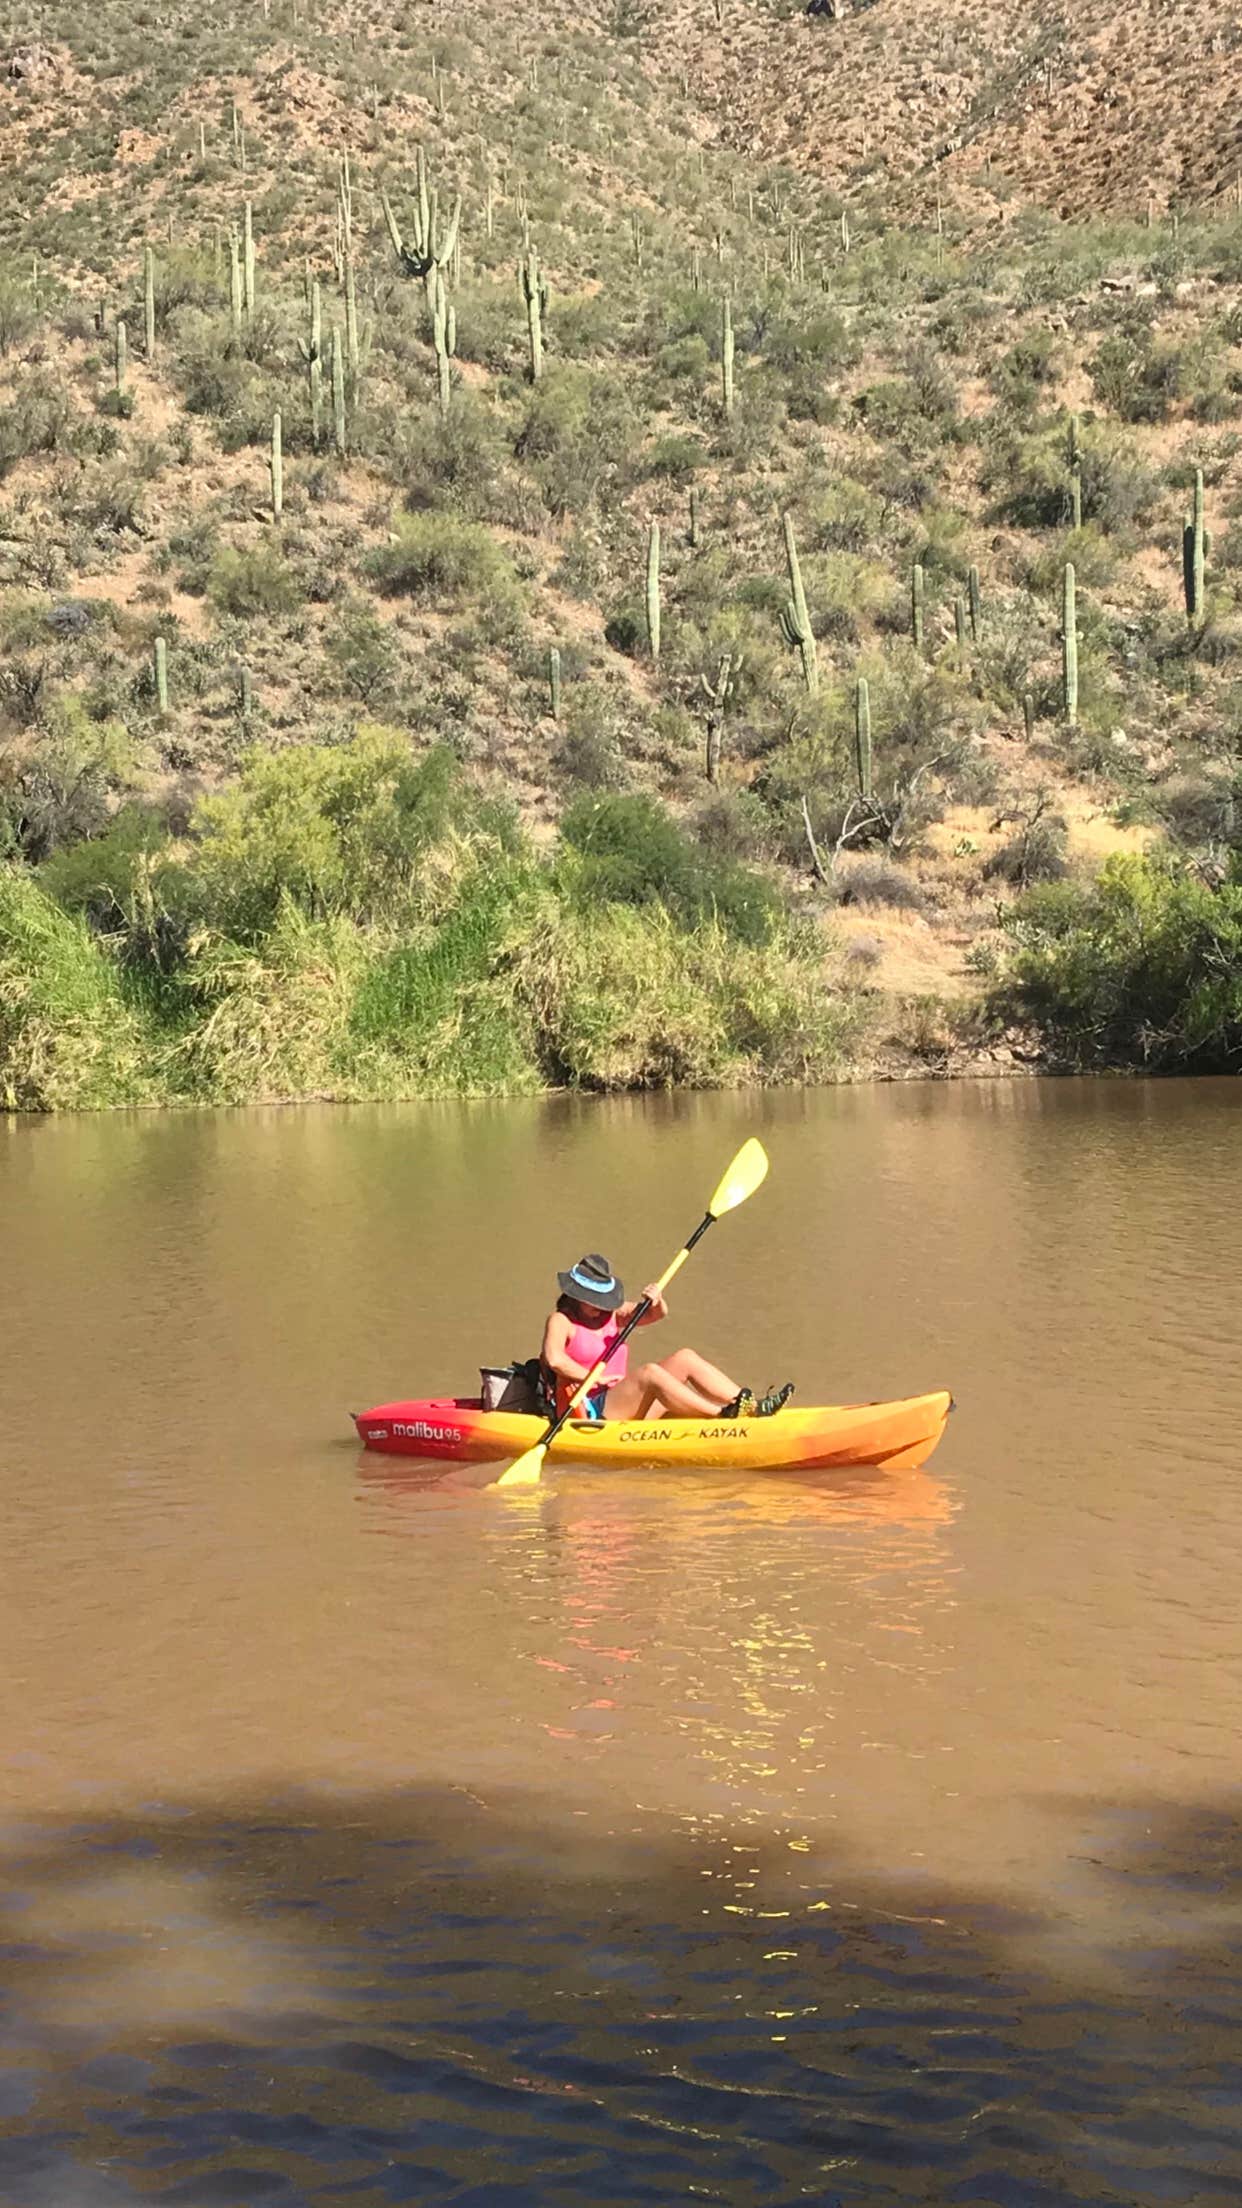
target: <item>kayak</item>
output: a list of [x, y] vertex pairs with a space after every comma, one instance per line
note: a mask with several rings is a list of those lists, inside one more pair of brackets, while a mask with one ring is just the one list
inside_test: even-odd
[[[818, 1470], [854, 1467], [913, 1469], [924, 1463], [939, 1442], [953, 1403], [948, 1391], [939, 1391], [907, 1399], [854, 1405], [785, 1409], [770, 1417], [744, 1419], [570, 1420], [550, 1446], [549, 1460], [614, 1468], [642, 1465], [673, 1469], [740, 1468], [758, 1471]], [[519, 1412], [483, 1409], [479, 1398], [449, 1397], [389, 1403], [353, 1416], [364, 1447], [392, 1455], [475, 1462], [517, 1458], [544, 1436], [546, 1420]]]

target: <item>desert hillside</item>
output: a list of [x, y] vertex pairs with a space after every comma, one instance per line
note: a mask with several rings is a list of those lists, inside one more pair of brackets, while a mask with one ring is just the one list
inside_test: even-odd
[[[196, 1094], [346, 1093], [539, 1082], [818, 1077], [849, 1065], [946, 1064], [1027, 1047], [976, 1010], [1004, 961], [1012, 900], [1043, 880], [1087, 886], [1110, 854], [1169, 854], [1216, 893], [1235, 843], [1242, 743], [1242, 19], [1216, 5], [873, 5], [818, 19], [762, 5], [509, 9], [254, 8], [72, 9], [57, 0], [13, 24], [0, 87], [0, 851], [11, 914], [0, 926], [0, 1056], [11, 1096], [39, 1098], [65, 1022], [39, 960], [72, 964], [92, 1095], [114, 998], [132, 1019], [124, 1080]], [[574, 1019], [542, 989], [536, 948], [559, 929]], [[301, 1051], [267, 1060], [254, 1035], [282, 1033], [293, 973]], [[485, 879], [493, 885], [448, 954], [436, 935]], [[693, 1039], [659, 1027], [684, 984]], [[605, 948], [572, 935], [587, 913], [616, 933]], [[462, 1042], [462, 990], [490, 1009]], [[522, 1031], [488, 1060], [511, 1000]]]

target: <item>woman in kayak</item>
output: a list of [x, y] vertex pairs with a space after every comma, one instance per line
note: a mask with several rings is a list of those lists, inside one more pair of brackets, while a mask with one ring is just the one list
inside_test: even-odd
[[[599, 1379], [578, 1408], [581, 1417], [635, 1420], [666, 1416], [728, 1419], [772, 1415], [793, 1395], [792, 1383], [757, 1400], [692, 1349], [682, 1348], [663, 1361], [645, 1363], [631, 1374], [625, 1343], [613, 1351], [614, 1342], [638, 1306], [625, 1300], [623, 1286], [603, 1257], [593, 1253], [580, 1259], [569, 1271], [557, 1274], [562, 1294], [546, 1322], [540, 1361], [555, 1381], [557, 1413], [565, 1408], [576, 1386], [601, 1357], [607, 1358]], [[648, 1289], [653, 1303], [638, 1325], [653, 1325], [668, 1315], [663, 1297]]]

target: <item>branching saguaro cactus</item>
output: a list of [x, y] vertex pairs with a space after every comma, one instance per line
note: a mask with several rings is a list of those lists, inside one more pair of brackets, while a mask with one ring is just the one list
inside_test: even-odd
[[1204, 479], [1202, 469], [1196, 469], [1192, 513], [1183, 529], [1183, 583], [1188, 622], [1195, 627], [1202, 626], [1206, 608], [1206, 560], [1210, 542], [1204, 524]]
[[1064, 572], [1063, 587], [1062, 636], [1063, 671], [1063, 704], [1066, 721], [1072, 727], [1077, 725], [1079, 696], [1078, 633], [1076, 595], [1076, 575], [1073, 563], [1067, 563]]
[[721, 323], [722, 403], [725, 420], [733, 420], [735, 397], [734, 366], [735, 348], [730, 296], [726, 294], [722, 300]]
[[808, 693], [815, 694], [819, 685], [816, 647], [805, 596], [791, 517], [787, 513], [783, 518], [783, 531], [792, 594], [781, 613], [782, 630], [788, 644], [800, 652], [803, 676]]
[[869, 686], [867, 679], [860, 676], [856, 682], [855, 699], [855, 748], [858, 793], [865, 800], [870, 801], [872, 794], [872, 737]]
[[543, 320], [548, 301], [547, 287], [542, 278], [537, 250], [532, 244], [527, 251], [521, 266], [521, 284], [527, 312], [531, 383], [540, 381], [543, 368]]
[[661, 647], [660, 526], [658, 521], [652, 520], [649, 530], [646, 577], [646, 621], [649, 646], [653, 663], [658, 667]]
[[[406, 245], [386, 190], [381, 190], [381, 202], [390, 239], [403, 273], [427, 280], [434, 270], [448, 265], [456, 247], [461, 215], [460, 195], [455, 199], [446, 225], [440, 223], [437, 197], [429, 188], [425, 154], [421, 146], [417, 152], [416, 203], [411, 241]], [[429, 284], [428, 289], [429, 308], [434, 307]]]
[[921, 652], [924, 647], [925, 623], [925, 570], [921, 564], [915, 563], [912, 570], [911, 599], [911, 621], [912, 637], [916, 650]]
[[706, 773], [708, 781], [714, 785], [718, 782], [724, 720], [727, 707], [737, 688], [737, 681], [744, 664], [743, 657], [726, 651], [719, 659], [715, 681], [711, 682], [700, 672], [699, 682], [709, 707], [706, 724]]

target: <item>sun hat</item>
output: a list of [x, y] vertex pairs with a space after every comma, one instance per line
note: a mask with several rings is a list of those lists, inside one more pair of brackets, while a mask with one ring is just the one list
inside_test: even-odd
[[625, 1299], [623, 1286], [603, 1257], [596, 1253], [583, 1256], [568, 1272], [558, 1272], [558, 1281], [563, 1293], [570, 1298], [596, 1308], [611, 1312], [619, 1308]]

